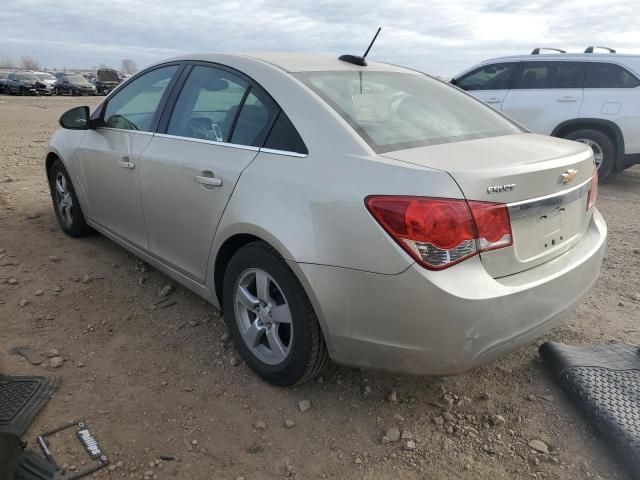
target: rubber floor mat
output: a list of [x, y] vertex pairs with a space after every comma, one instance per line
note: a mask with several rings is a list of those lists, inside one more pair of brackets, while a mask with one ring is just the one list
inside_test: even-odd
[[24, 434], [31, 423], [38, 413], [48, 401], [58, 385], [58, 378], [51, 376], [16, 376], [0, 375], [0, 432], [12, 433], [20, 437]]
[[640, 470], [640, 350], [636, 347], [624, 344], [614, 344], [591, 347], [573, 347], [553, 342], [547, 342], [540, 346], [540, 354], [544, 362], [553, 373], [556, 380], [574, 403], [579, 407], [599, 433], [607, 439], [610, 446], [636, 475]]

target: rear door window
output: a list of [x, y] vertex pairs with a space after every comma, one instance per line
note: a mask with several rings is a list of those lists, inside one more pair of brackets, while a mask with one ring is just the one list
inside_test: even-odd
[[467, 91], [482, 90], [503, 90], [508, 89], [518, 64], [517, 62], [494, 64], [483, 66], [463, 76], [459, 79], [455, 81], [455, 85]]
[[523, 62], [515, 83], [513, 89], [556, 89], [583, 88], [584, 72], [584, 63], [580, 62], [574, 62], [552, 61], [548, 62], [540, 61], [535, 62]]
[[178, 136], [257, 147], [262, 146], [276, 112], [272, 101], [265, 95], [243, 78], [224, 69], [195, 65], [192, 70], [181, 91], [168, 124], [167, 133]]
[[624, 68], [618, 65], [607, 63], [588, 62], [585, 83], [585, 88], [634, 88], [640, 86], [640, 80]]

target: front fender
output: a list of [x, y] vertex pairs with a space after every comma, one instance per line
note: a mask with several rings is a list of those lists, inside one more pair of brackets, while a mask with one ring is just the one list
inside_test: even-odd
[[45, 158], [45, 173], [48, 179], [49, 170], [55, 159], [59, 159], [63, 163], [72, 182], [81, 207], [86, 215], [85, 205], [87, 205], [86, 198], [86, 185], [78, 167], [78, 148], [87, 131], [81, 130], [72, 130], [58, 129], [53, 134], [46, 149]]

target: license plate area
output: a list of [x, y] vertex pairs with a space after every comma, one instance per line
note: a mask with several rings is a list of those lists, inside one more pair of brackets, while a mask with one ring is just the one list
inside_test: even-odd
[[566, 232], [564, 234], [565, 226], [565, 208], [557, 208], [553, 210], [541, 215], [538, 221], [539, 233], [539, 250], [544, 251], [552, 249], [565, 243]]

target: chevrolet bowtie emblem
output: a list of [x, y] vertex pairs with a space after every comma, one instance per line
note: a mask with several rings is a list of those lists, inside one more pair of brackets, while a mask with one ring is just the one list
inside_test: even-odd
[[577, 169], [568, 169], [561, 175], [560, 179], [563, 184], [567, 184], [571, 182], [576, 178], [578, 171]]

